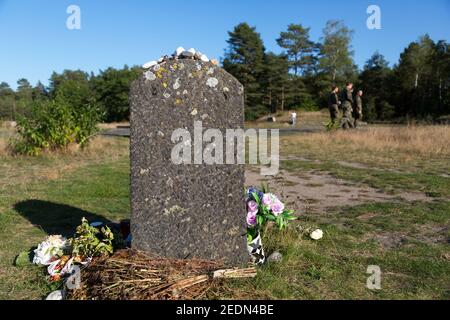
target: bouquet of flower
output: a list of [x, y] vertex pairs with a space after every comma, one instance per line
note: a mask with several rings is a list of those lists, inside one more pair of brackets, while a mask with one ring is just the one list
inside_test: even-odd
[[34, 250], [34, 254], [33, 263], [40, 265], [49, 265], [63, 255], [65, 250], [69, 248], [69, 243], [67, 239], [59, 235], [52, 235], [47, 237], [44, 241], [39, 244], [37, 249]]
[[282, 202], [273, 194], [268, 192], [267, 188], [263, 186], [262, 191], [252, 187], [247, 190], [247, 237], [250, 244], [260, 233], [263, 227], [270, 221], [274, 222], [281, 230], [286, 227], [289, 221], [297, 219], [293, 214], [294, 210], [287, 210]]

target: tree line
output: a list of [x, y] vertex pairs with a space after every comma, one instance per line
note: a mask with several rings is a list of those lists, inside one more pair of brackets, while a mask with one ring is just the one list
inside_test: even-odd
[[45, 87], [40, 81], [33, 88], [27, 79], [19, 79], [16, 91], [12, 90], [8, 84], [4, 82], [0, 83], [0, 119], [15, 120], [22, 116], [29, 117], [33, 114], [33, 107], [47, 101], [54, 101], [57, 97], [58, 100], [68, 104], [71, 108], [78, 109], [87, 107], [98, 110], [102, 115], [102, 120], [107, 122], [124, 121], [128, 120], [129, 116], [129, 106], [128, 97], [131, 82], [136, 79], [142, 73], [142, 69], [136, 66], [131, 68], [125, 65], [122, 69], [109, 68], [102, 71], [97, 75], [79, 70], [66, 70], [59, 74], [55, 72], [51, 75], [48, 87]]
[[[364, 114], [366, 120], [386, 120], [407, 118], [436, 118], [450, 113], [450, 55], [448, 42], [444, 40], [435, 42], [426, 34], [407, 46], [401, 54], [399, 62], [391, 67], [382, 54], [376, 51], [359, 71], [353, 59], [354, 53], [351, 45], [353, 33], [342, 21], [328, 21], [319, 42], [310, 40], [310, 28], [297, 24], [290, 24], [279, 36], [276, 41], [281, 50], [280, 54], [267, 51], [257, 29], [243, 22], [230, 31], [222, 64], [224, 68], [238, 79], [245, 86], [245, 114], [247, 120], [253, 120], [269, 113], [292, 109], [317, 110], [327, 107], [327, 98], [333, 85], [344, 86], [345, 82], [353, 82], [355, 87], [364, 91]], [[142, 72], [142, 68], [125, 66], [121, 69], [108, 68], [97, 75], [78, 70], [52, 74], [47, 88], [40, 82], [34, 87], [25, 79], [20, 79], [14, 92], [6, 82], [0, 83], [0, 119], [15, 119], [21, 115], [30, 115], [33, 105], [46, 100], [64, 101], [74, 108], [90, 105], [102, 112], [104, 122], [127, 121], [129, 117], [129, 104], [128, 99], [130, 84]]]
[[398, 63], [391, 67], [382, 54], [376, 51], [359, 71], [353, 60], [354, 54], [351, 44], [353, 33], [342, 21], [328, 21], [319, 42], [315, 43], [310, 38], [310, 29], [299, 24], [291, 24], [275, 39], [282, 50], [281, 55], [266, 51], [260, 35], [255, 28], [245, 23], [238, 24], [229, 34], [228, 45], [223, 62], [223, 67], [243, 83], [246, 89], [246, 118], [250, 120], [258, 118], [262, 115], [288, 109], [319, 109], [327, 107], [327, 99], [333, 85], [344, 87], [345, 82], [353, 82], [356, 88], [361, 89], [365, 92], [363, 112], [367, 120], [386, 120], [410, 117], [414, 118], [437, 117], [450, 113], [450, 59], [449, 44], [444, 40], [435, 42], [427, 35], [421, 36], [417, 41], [410, 43], [401, 55]]

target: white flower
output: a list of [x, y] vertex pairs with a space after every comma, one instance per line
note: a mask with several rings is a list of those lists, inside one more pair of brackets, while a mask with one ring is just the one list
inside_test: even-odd
[[314, 240], [320, 240], [323, 236], [323, 231], [320, 229], [318, 229], [316, 230], [312, 232], [311, 231], [310, 237]]
[[46, 240], [39, 244], [37, 249], [34, 250], [34, 254], [33, 263], [40, 265], [49, 265], [52, 259], [62, 254], [64, 249], [69, 245], [67, 239], [61, 236], [49, 236]]

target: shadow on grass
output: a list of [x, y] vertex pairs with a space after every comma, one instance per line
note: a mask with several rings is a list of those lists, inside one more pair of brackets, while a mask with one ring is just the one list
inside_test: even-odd
[[34, 225], [43, 229], [48, 234], [61, 235], [67, 237], [71, 237], [75, 232], [76, 227], [81, 224], [81, 220], [84, 216], [89, 222], [100, 221], [106, 223], [112, 222], [102, 216], [74, 207], [62, 204], [53, 203], [48, 201], [36, 200], [33, 199], [19, 202], [15, 204], [14, 209], [20, 214], [27, 219]]

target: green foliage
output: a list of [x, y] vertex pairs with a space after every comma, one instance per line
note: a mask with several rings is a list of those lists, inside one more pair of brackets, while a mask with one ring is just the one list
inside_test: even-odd
[[33, 252], [31, 251], [21, 251], [16, 257], [14, 261], [14, 265], [18, 267], [23, 267], [32, 265], [32, 257], [31, 259]]
[[328, 123], [324, 124], [326, 130], [329, 132], [337, 130], [339, 127], [339, 123], [341, 123], [337, 120], [335, 121], [331, 121], [331, 119]]
[[340, 79], [346, 78], [354, 71], [353, 52], [351, 49], [351, 40], [353, 31], [347, 28], [342, 21], [328, 21], [323, 31], [322, 43], [320, 46], [319, 69], [328, 75], [333, 83]]
[[97, 101], [106, 114], [106, 121], [111, 122], [118, 121], [116, 122], [127, 120], [129, 119], [129, 94], [131, 82], [138, 78], [142, 71], [141, 69], [136, 67], [131, 69], [126, 66], [123, 69], [119, 70], [113, 68], [109, 68], [103, 71], [101, 71], [99, 75], [93, 79], [93, 86]]
[[290, 67], [293, 69], [296, 76], [300, 73], [304, 73], [311, 70], [316, 62], [316, 58], [314, 54], [317, 48], [317, 45], [309, 39], [310, 28], [305, 28], [300, 24], [289, 24], [287, 32], [281, 32], [277, 42], [280, 47], [286, 50], [289, 60]]
[[263, 100], [265, 107], [269, 109], [273, 114], [279, 109], [283, 110], [286, 102], [286, 96], [288, 95], [290, 83], [288, 74], [289, 64], [286, 56], [282, 55], [277, 55], [273, 53], [269, 53], [265, 55], [261, 81], [262, 90], [264, 94], [264, 100]]
[[97, 130], [96, 124], [101, 120], [101, 114], [96, 106], [88, 105], [84, 105], [76, 107], [72, 107], [70, 103], [61, 96], [57, 96], [54, 100], [38, 102], [34, 104], [32, 115], [28, 117], [20, 117], [18, 120], [18, 128], [19, 138], [11, 142], [14, 148], [18, 153], [32, 155], [36, 155], [45, 149], [51, 150], [64, 149], [73, 143], [84, 145], [87, 141]]
[[227, 41], [228, 45], [223, 63], [223, 68], [239, 80], [245, 89], [245, 104], [247, 109], [254, 109], [251, 113], [257, 113], [257, 106], [262, 105], [262, 97], [260, 81], [262, 79], [264, 56], [265, 58], [265, 49], [259, 33], [257, 33], [254, 27], [250, 27], [247, 23], [241, 23], [235, 27], [233, 31], [228, 33], [230, 37]]
[[74, 238], [70, 239], [72, 250], [72, 255], [80, 257], [96, 257], [107, 256], [113, 253], [114, 247], [113, 248], [114, 235], [110, 228], [106, 226], [100, 229], [90, 226], [87, 220], [84, 217], [82, 220], [82, 224], [78, 226]]

